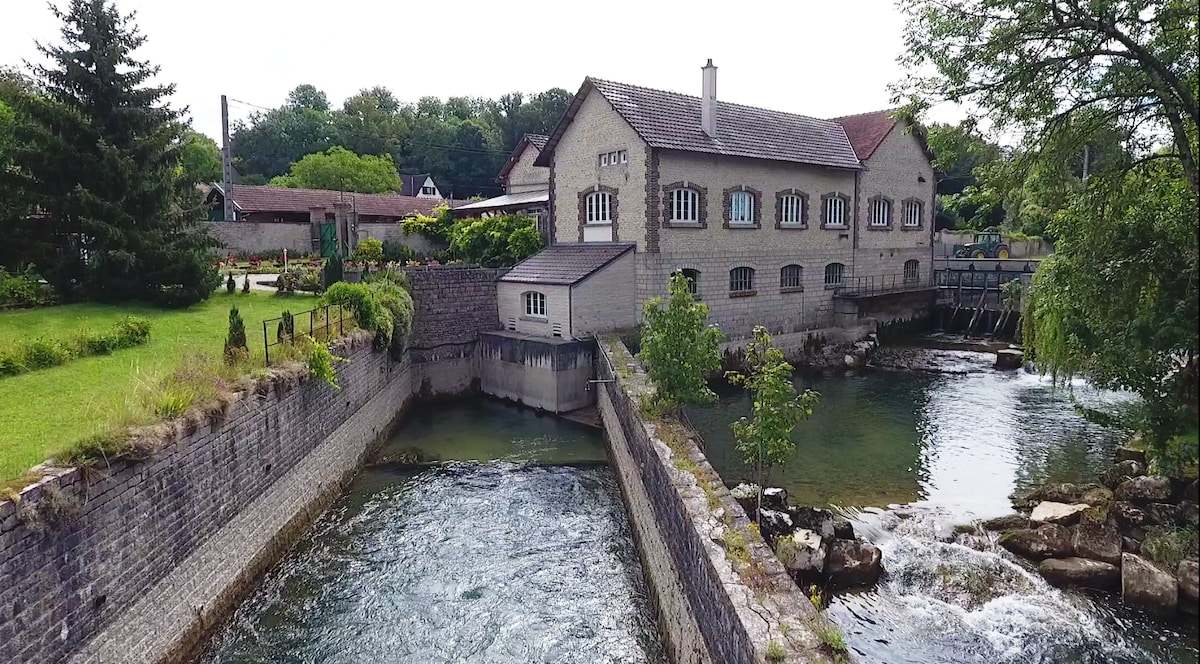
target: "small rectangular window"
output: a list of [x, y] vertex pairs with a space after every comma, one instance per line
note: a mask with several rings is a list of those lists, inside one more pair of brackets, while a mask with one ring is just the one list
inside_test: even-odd
[[603, 154], [599, 155], [599, 161], [601, 168], [609, 165], [608, 157], [608, 152]]
[[610, 165], [616, 165], [618, 162], [618, 153], [615, 151], [609, 153], [609, 161]]
[[730, 202], [729, 219], [730, 223], [752, 223], [755, 221], [753, 196], [748, 192], [735, 192], [730, 195]]
[[803, 223], [803, 199], [797, 195], [786, 195], [779, 198], [780, 212], [780, 222], [783, 224], [798, 225]]
[[627, 151], [623, 150], [619, 152], [620, 162], [623, 164], [628, 163], [628, 155]]

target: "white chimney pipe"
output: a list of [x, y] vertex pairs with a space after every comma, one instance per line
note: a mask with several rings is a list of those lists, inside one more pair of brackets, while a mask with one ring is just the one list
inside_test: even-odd
[[716, 94], [717, 68], [709, 58], [707, 63], [702, 69], [703, 80], [701, 106], [701, 122], [703, 132], [711, 138], [717, 138], [717, 99]]

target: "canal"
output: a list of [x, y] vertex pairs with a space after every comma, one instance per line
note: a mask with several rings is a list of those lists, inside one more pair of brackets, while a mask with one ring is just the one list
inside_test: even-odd
[[[1126, 435], [1091, 423], [1079, 415], [1068, 391], [1054, 389], [1046, 380], [1023, 372], [998, 373], [991, 369], [993, 355], [969, 351], [908, 350], [903, 361], [933, 368], [942, 373], [869, 369], [834, 375], [796, 375], [797, 383], [821, 393], [814, 417], [796, 429], [797, 454], [769, 483], [786, 488], [793, 503], [832, 507], [853, 521], [857, 532], [880, 546], [887, 574], [874, 590], [836, 595], [828, 613], [843, 629], [849, 646], [863, 664], [928, 664], [1018, 662], [1114, 662], [1178, 664], [1198, 661], [1196, 626], [1155, 621], [1122, 606], [1112, 595], [1056, 590], [1014, 557], [993, 546], [974, 548], [955, 535], [953, 526], [1012, 512], [1010, 495], [1044, 481], [1092, 481]], [[751, 411], [748, 394], [726, 386], [718, 403], [687, 412], [704, 439], [708, 458], [728, 485], [752, 477], [738, 456], [728, 424]], [[1073, 392], [1080, 405], [1110, 407], [1132, 402], [1129, 395], [1097, 391], [1078, 381]], [[890, 351], [884, 348], [879, 359], [886, 364]]]
[[[301, 662], [357, 663], [404, 662], [531, 663], [535, 662], [659, 664], [665, 661], [618, 486], [607, 464], [602, 434], [597, 430], [492, 402], [484, 401], [433, 407], [419, 406], [351, 485], [219, 631], [200, 661], [211, 664]], [[418, 468], [396, 460], [435, 462]]]

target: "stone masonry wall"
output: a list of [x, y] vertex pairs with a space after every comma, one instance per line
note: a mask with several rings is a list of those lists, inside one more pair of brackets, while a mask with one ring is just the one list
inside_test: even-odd
[[307, 254], [315, 251], [312, 240], [311, 227], [310, 222], [249, 222], [245, 221], [233, 222], [205, 222], [210, 234], [220, 242], [223, 248], [219, 252], [237, 253], [287, 249], [290, 254]]
[[341, 391], [308, 378], [303, 368], [242, 393], [225, 411], [202, 421], [179, 420], [160, 448], [148, 460], [92, 469], [66, 469], [22, 491], [20, 500], [0, 502], [0, 663], [110, 662], [121, 663], [184, 661], [235, 604], [352, 476], [371, 444], [388, 433], [414, 391], [407, 364], [397, 364], [370, 348], [370, 335], [359, 334], [334, 351], [351, 359], [336, 366]]
[[811, 628], [821, 619], [764, 542], [756, 536], [747, 539], [742, 569], [758, 570], [754, 585], [740, 574], [722, 546], [728, 527], [747, 532], [749, 521], [693, 440], [680, 441], [683, 450], [672, 449], [660, 439], [657, 424], [642, 417], [637, 401], [651, 390], [644, 372], [618, 338], [608, 336], [600, 341], [596, 371], [603, 387], [597, 393], [598, 407], [605, 426], [609, 457], [618, 478], [669, 657], [675, 663], [751, 664], [765, 661], [770, 642], [783, 646], [785, 659], [772, 661], [803, 662], [819, 661], [820, 643]]
[[446, 267], [406, 268], [405, 272], [410, 282], [414, 304], [414, 325], [409, 345], [412, 349], [429, 350], [444, 344], [475, 343], [479, 332], [500, 329], [497, 305], [496, 280], [507, 270], [496, 268]]

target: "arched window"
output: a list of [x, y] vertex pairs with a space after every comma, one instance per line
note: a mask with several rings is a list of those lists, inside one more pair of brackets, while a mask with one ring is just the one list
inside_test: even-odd
[[524, 292], [524, 311], [526, 316], [538, 318], [547, 318], [546, 299], [543, 293], [534, 291]]
[[846, 226], [847, 202], [847, 198], [839, 194], [829, 194], [823, 198], [823, 224], [828, 227], [836, 227], [838, 228]]
[[836, 262], [825, 265], [824, 282], [826, 286], [834, 286], [839, 285], [843, 282], [845, 265]]
[[730, 193], [729, 223], [738, 223], [749, 224], [755, 222], [754, 197], [750, 192], [742, 191], [739, 191]]
[[870, 199], [869, 216], [870, 227], [883, 228], [889, 227], [891, 223], [891, 201], [887, 198], [880, 196]]
[[802, 225], [807, 222], [805, 211], [806, 202], [803, 196], [796, 194], [787, 194], [779, 196], [776, 203], [779, 207], [779, 220], [780, 224], [793, 226]]
[[923, 206], [921, 201], [914, 199], [909, 199], [904, 202], [904, 216], [903, 225], [906, 227], [917, 227], [921, 226], [923, 215]]
[[676, 272], [683, 275], [687, 280], [690, 293], [694, 296], [698, 296], [698, 285], [700, 274], [699, 270], [691, 269], [683, 269]]
[[749, 267], [738, 267], [730, 270], [730, 294], [737, 294], [739, 293], [746, 294], [754, 293], [754, 269]]
[[699, 195], [697, 191], [689, 188], [678, 188], [668, 192], [668, 222], [689, 222], [694, 223], [699, 221]]
[[803, 269], [801, 265], [792, 264], [782, 267], [780, 274], [780, 286], [781, 290], [802, 290], [803, 284]]
[[903, 268], [903, 279], [905, 283], [918, 282], [920, 279], [920, 262], [914, 258], [905, 262]]
[[586, 214], [585, 219], [586, 223], [612, 223], [612, 218], [611, 211], [612, 207], [611, 202], [611, 194], [604, 192], [594, 192], [587, 195], [586, 200]]

